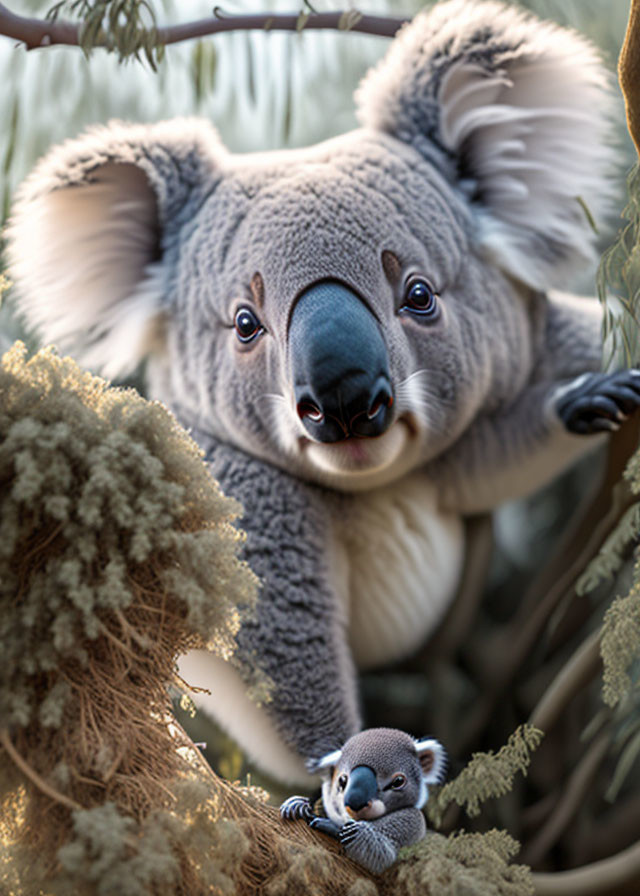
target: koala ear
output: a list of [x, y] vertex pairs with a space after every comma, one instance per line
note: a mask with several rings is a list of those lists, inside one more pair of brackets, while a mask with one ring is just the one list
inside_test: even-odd
[[616, 153], [607, 144], [612, 116], [608, 77], [594, 47], [575, 33], [499, 3], [451, 0], [434, 5], [402, 29], [380, 64], [366, 75], [356, 95], [362, 125], [383, 131], [412, 146], [440, 168], [467, 198], [477, 225], [477, 240], [482, 251], [503, 269], [538, 290], [562, 283], [579, 263], [592, 256], [592, 235], [583, 202], [598, 221], [610, 208], [612, 190], [610, 176]]
[[415, 742], [415, 746], [422, 769], [424, 781], [428, 785], [435, 785], [443, 782], [447, 767], [447, 754], [440, 742], [432, 738], [425, 738]]
[[335, 750], [320, 758], [307, 761], [306, 766], [310, 773], [315, 774], [321, 774], [326, 778], [331, 777], [333, 769], [340, 760], [342, 751], [340, 750]]
[[111, 377], [125, 375], [157, 347], [167, 304], [169, 269], [165, 253], [215, 175], [215, 157], [222, 152], [213, 128], [201, 121], [182, 119], [150, 126], [113, 123], [93, 130], [52, 150], [40, 163], [18, 191], [8, 229], [9, 277], [15, 282], [18, 310], [44, 343], [54, 342], [61, 351], [71, 351], [79, 361]]

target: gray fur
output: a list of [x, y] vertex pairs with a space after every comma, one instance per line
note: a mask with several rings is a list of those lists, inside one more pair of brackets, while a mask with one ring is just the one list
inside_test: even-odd
[[[348, 857], [362, 865], [373, 873], [380, 873], [396, 861], [398, 848], [416, 843], [426, 835], [426, 824], [421, 809], [426, 801], [428, 784], [442, 783], [447, 754], [441, 744], [433, 739], [417, 741], [398, 729], [378, 728], [363, 731], [350, 738], [339, 751], [335, 751], [318, 760], [313, 767], [323, 775], [323, 805], [328, 819], [313, 817], [310, 805], [299, 797], [290, 797], [281, 807], [281, 816], [288, 820], [303, 818], [311, 827], [339, 839]], [[356, 811], [349, 801], [349, 786], [354, 773], [365, 767], [372, 783], [368, 803]], [[400, 776], [403, 783], [398, 790], [392, 786]]]
[[346, 823], [341, 839], [348, 857], [376, 875], [381, 873], [391, 866], [397, 859], [398, 849], [419, 842], [425, 835], [427, 830], [423, 813], [416, 808], [400, 809], [373, 822], [362, 821]]
[[[8, 232], [10, 270], [24, 317], [42, 336], [113, 377], [130, 371], [146, 358], [150, 392], [170, 405], [197, 437], [223, 489], [243, 501], [247, 558], [263, 582], [258, 612], [242, 628], [234, 663], [245, 681], [270, 679], [272, 697], [262, 710], [283, 750], [279, 760], [267, 757], [233, 708], [222, 718], [256, 760], [279, 776], [304, 779], [302, 760], [337, 747], [360, 728], [352, 653], [363, 666], [386, 662], [408, 653], [433, 630], [453, 596], [462, 561], [461, 514], [484, 510], [536, 488], [594, 443], [567, 433], [556, 411], [557, 397], [577, 375], [600, 367], [598, 303], [545, 292], [590, 253], [591, 231], [574, 197], [581, 196], [596, 213], [609, 190], [609, 154], [599, 139], [608, 120], [603, 71], [590, 45], [572, 33], [539, 23], [503, 6], [450, 1], [423, 13], [393, 42], [387, 60], [365, 80], [359, 99], [363, 128], [308, 149], [232, 157], [207, 123], [189, 120], [146, 126], [114, 123], [53, 150], [19, 190]], [[298, 294], [324, 278], [339, 281], [364, 300], [384, 335], [395, 399], [393, 426], [379, 438], [324, 445], [307, 440], [293, 400], [287, 325]], [[427, 325], [401, 312], [405, 278], [419, 272], [439, 294], [440, 319]], [[251, 345], [240, 345], [232, 326], [239, 305], [255, 308], [265, 330]], [[215, 680], [207, 680], [206, 663], [193, 683], [212, 688], [209, 710], [216, 714]]]

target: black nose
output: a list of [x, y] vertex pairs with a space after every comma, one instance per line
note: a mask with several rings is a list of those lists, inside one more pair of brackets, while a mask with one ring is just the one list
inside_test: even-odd
[[364, 765], [355, 767], [350, 775], [348, 785], [344, 797], [344, 803], [346, 807], [351, 808], [354, 812], [358, 812], [370, 803], [376, 796], [378, 791], [376, 775], [370, 767]]
[[325, 281], [313, 286], [300, 296], [293, 311], [289, 333], [295, 397], [299, 416], [310, 435], [321, 442], [334, 442], [350, 437], [375, 437], [386, 431], [392, 422], [393, 394], [386, 347], [379, 325], [373, 314], [356, 294], [340, 283]]

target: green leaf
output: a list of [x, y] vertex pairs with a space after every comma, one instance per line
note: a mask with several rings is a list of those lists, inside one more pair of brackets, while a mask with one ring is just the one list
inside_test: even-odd
[[339, 30], [346, 31], [352, 30], [362, 18], [364, 14], [354, 9], [343, 12], [339, 19], [338, 24]]
[[310, 13], [303, 10], [299, 14], [296, 23], [296, 31], [300, 33], [305, 27], [310, 17]]
[[599, 231], [594, 218], [586, 202], [582, 196], [576, 196], [575, 198], [578, 203], [582, 209], [589, 224], [595, 235], [599, 235]]

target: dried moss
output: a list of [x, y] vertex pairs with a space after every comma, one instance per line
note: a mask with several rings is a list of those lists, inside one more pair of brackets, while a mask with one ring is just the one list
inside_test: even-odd
[[453, 834], [446, 838], [438, 834], [432, 834], [415, 846], [403, 851], [403, 859], [398, 868], [393, 891], [396, 896], [531, 896], [534, 892], [530, 869], [524, 866], [509, 864], [510, 860], [519, 850], [519, 844], [504, 831], [493, 830], [483, 834]]
[[[9, 771], [2, 779], [3, 835], [16, 851], [30, 844], [46, 872], [54, 869], [90, 884], [101, 867], [120, 867], [118, 874], [140, 892], [156, 892], [158, 880], [188, 879], [185, 858], [168, 847], [178, 830], [173, 815], [179, 781], [193, 775], [193, 763], [183, 750], [186, 741], [170, 713], [169, 683], [176, 679], [175, 658], [192, 647], [209, 647], [228, 656], [243, 612], [253, 606], [257, 580], [238, 556], [243, 537], [232, 525], [241, 508], [223, 495], [202, 462], [199, 450], [162, 405], [145, 401], [132, 391], [115, 389], [46, 349], [27, 362], [24, 346], [18, 344], [2, 358], [0, 376], [0, 588], [0, 763]], [[110, 892], [109, 875], [100, 874], [100, 892]], [[14, 806], [18, 787], [26, 794], [18, 814]]]

